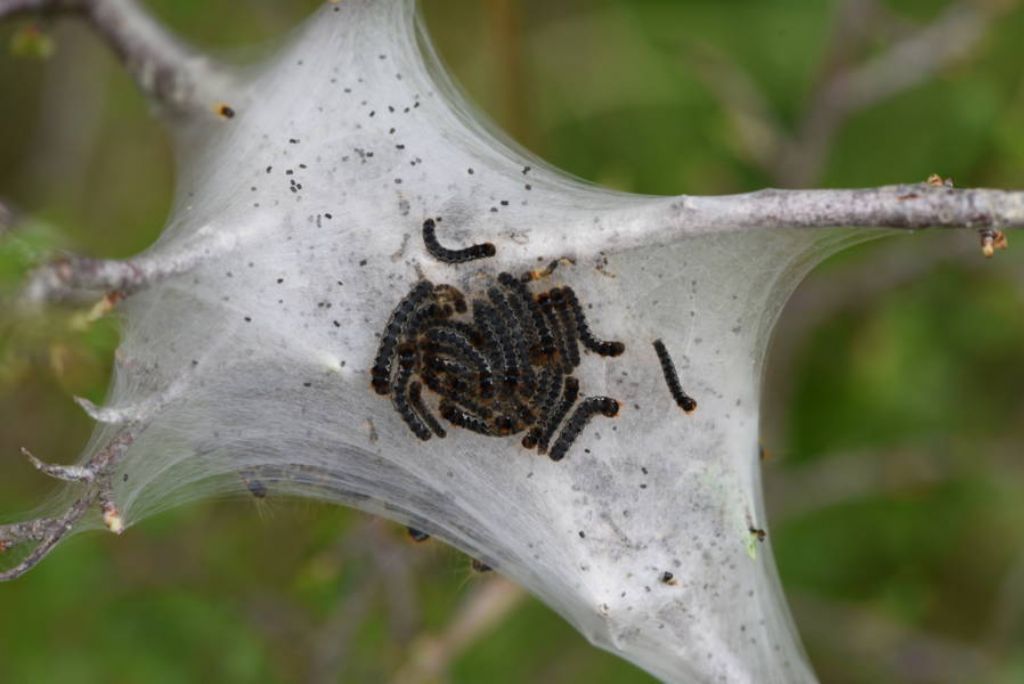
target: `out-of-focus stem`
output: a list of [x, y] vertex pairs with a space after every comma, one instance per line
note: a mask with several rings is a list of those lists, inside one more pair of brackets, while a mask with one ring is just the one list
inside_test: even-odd
[[0, 0], [0, 19], [26, 15], [69, 15], [81, 17], [108, 43], [144, 93], [165, 110], [175, 114], [206, 112], [212, 115], [233, 116], [237, 96], [228, 76], [206, 56], [186, 46], [133, 0]]

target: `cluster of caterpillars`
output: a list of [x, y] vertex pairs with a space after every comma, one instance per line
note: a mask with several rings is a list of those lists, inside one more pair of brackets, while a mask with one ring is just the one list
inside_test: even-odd
[[[465, 295], [453, 286], [419, 281], [399, 303], [385, 328], [371, 374], [373, 388], [379, 395], [390, 395], [393, 405], [409, 429], [421, 440], [447, 436], [446, 430], [428, 405], [425, 389], [437, 396], [437, 413], [449, 424], [484, 435], [505, 437], [526, 431], [521, 444], [559, 462], [576, 439], [594, 416], [615, 417], [620, 403], [606, 396], [580, 397], [578, 381], [572, 374], [581, 361], [580, 347], [602, 356], [619, 356], [625, 349], [621, 342], [598, 340], [591, 331], [574, 290], [560, 286], [535, 295], [529, 290], [530, 274], [520, 278], [501, 272], [479, 297], [467, 302]], [[435, 223], [429, 219], [424, 225], [424, 241], [432, 255], [451, 263], [493, 255], [493, 248], [478, 245], [459, 251], [441, 248], [435, 237]], [[463, 255], [471, 250], [478, 256]]]
[[[448, 435], [423, 398], [424, 387], [438, 396], [438, 413], [450, 424], [485, 435], [502, 437], [528, 430], [520, 443], [559, 462], [594, 415], [617, 416], [620, 403], [603, 395], [579, 399], [579, 382], [572, 374], [581, 361], [579, 345], [601, 356], [619, 356], [625, 348], [622, 342], [600, 340], [592, 334], [574, 290], [561, 286], [533, 295], [527, 284], [550, 275], [559, 263], [554, 262], [544, 270], [526, 272], [520, 279], [503, 272], [486, 289], [486, 295], [468, 302], [464, 294], [449, 284], [435, 285], [425, 280], [419, 281], [395, 308], [382, 335], [371, 376], [371, 385], [379, 395], [390, 395], [394, 407], [410, 430], [423, 441]], [[496, 255], [496, 247], [487, 242], [460, 249], [445, 248], [436, 237], [437, 221], [425, 220], [422, 235], [427, 252], [442, 263], [459, 264]], [[682, 390], [674, 365], [661, 339], [653, 342], [667, 384], [675, 402], [688, 414], [696, 410], [696, 402]], [[431, 536], [410, 526], [406, 532], [414, 542], [425, 542]], [[472, 570], [486, 573], [492, 567], [473, 558]], [[666, 571], [660, 578], [664, 584], [676, 584], [673, 574]]]

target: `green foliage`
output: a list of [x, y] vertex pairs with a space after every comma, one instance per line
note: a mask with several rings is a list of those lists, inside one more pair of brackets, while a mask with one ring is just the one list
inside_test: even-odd
[[26, 24], [15, 33], [10, 42], [10, 54], [20, 58], [44, 60], [52, 56], [55, 49], [55, 44], [52, 38], [37, 24]]

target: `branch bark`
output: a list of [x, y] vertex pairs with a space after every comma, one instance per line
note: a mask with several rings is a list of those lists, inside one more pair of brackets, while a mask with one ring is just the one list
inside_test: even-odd
[[201, 228], [199, 237], [187, 245], [165, 252], [153, 252], [125, 260], [106, 260], [72, 255], [55, 260], [36, 269], [29, 277], [21, 292], [20, 302], [30, 306], [50, 302], [78, 302], [106, 294], [105, 300], [98, 305], [98, 314], [106, 313], [122, 298], [161, 280], [186, 272], [229, 251], [238, 245], [238, 237], [227, 233], [214, 233]]
[[133, 0], [0, 0], [0, 19], [29, 15], [70, 15], [82, 18], [108, 43], [144, 93], [170, 113], [180, 114], [204, 112], [229, 118], [234, 115], [238, 97], [226, 73], [207, 57], [186, 46]]
[[0, 581], [9, 581], [22, 576], [45, 558], [61, 539], [68, 535], [93, 506], [97, 506], [108, 529], [118, 535], [124, 530], [124, 523], [111, 495], [112, 486], [111, 477], [114, 468], [137, 435], [138, 429], [128, 428], [120, 431], [83, 466], [64, 467], [44, 463], [24, 450], [32, 465], [45, 474], [61, 480], [83, 483], [85, 490], [60, 516], [43, 518], [0, 526], [0, 554], [14, 547], [33, 542], [37, 545], [16, 565], [0, 573]]
[[[987, 189], [956, 189], [932, 182], [859, 189], [821, 190], [789, 190], [769, 189], [744, 194], [716, 196], [682, 196], [670, 199], [667, 214], [652, 217], [652, 229], [668, 226], [671, 233], [707, 234], [751, 230], [841, 227], [911, 229], [936, 228], [974, 229], [980, 232], [983, 251], [987, 257], [1007, 245], [1002, 229], [1024, 227], [1024, 192]], [[172, 252], [155, 252], [126, 260], [103, 260], [73, 256], [63, 258], [41, 267], [32, 274], [22, 292], [21, 302], [30, 305], [51, 302], [76, 302], [106, 294], [106, 298], [97, 306], [98, 316], [107, 312], [122, 298], [162, 280], [186, 272], [231, 249], [236, 243], [231, 237], [222, 235]]]
[[762, 230], [788, 228], [818, 228], [841, 227], [909, 229], [936, 228], [976, 229], [992, 236], [1003, 228], [1024, 228], [1024, 191], [1009, 191], [986, 189], [956, 189], [931, 181], [927, 183], [898, 185], [859, 189], [791, 190], [768, 189], [745, 194], [701, 197], [684, 195], [670, 204], [669, 218], [673, 226], [695, 233], [711, 233], [744, 230]]

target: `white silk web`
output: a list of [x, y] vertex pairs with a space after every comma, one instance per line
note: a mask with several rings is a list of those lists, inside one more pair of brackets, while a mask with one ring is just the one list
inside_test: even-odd
[[[585, 185], [522, 153], [493, 134], [448, 82], [417, 22], [413, 0], [350, 0], [325, 6], [271, 59], [250, 74], [234, 120], [180, 131], [180, 191], [167, 229], [149, 256], [200, 255], [193, 266], [129, 297], [123, 304], [124, 337], [107, 406], [87, 407], [101, 424], [82, 457], [86, 460], [126, 428], [134, 440], [117, 465], [112, 497], [127, 524], [184, 501], [259, 487], [272, 496], [312, 497], [361, 508], [420, 528], [479, 558], [535, 593], [594, 641], [668, 681], [791, 682], [813, 681], [776, 577], [761, 499], [757, 444], [761, 367], [771, 327], [789, 293], [807, 269], [850, 237], [837, 232], [783, 230], [710, 234], [685, 220], [689, 198], [652, 198], [619, 194]], [[421, 277], [477, 294], [502, 270], [518, 274], [563, 257], [570, 260], [533, 288], [574, 287], [595, 334], [627, 345], [617, 359], [585, 354], [577, 374], [583, 394], [612, 396], [622, 404], [618, 417], [593, 420], [560, 463], [522, 449], [519, 436], [489, 437], [450, 427], [447, 438], [421, 442], [410, 432], [390, 402], [370, 389], [370, 368], [390, 312]], [[454, 249], [486, 241], [497, 247], [496, 257], [452, 266], [428, 256], [419, 231], [424, 219], [436, 216], [442, 243]], [[699, 409], [689, 417], [673, 402], [651, 343], [662, 338]]]

